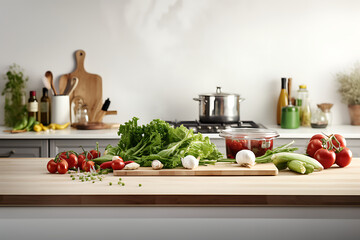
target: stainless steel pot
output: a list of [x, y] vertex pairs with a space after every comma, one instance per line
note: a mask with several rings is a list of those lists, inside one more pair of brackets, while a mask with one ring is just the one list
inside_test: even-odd
[[192, 99], [199, 102], [199, 116], [200, 122], [209, 123], [234, 123], [240, 121], [240, 102], [246, 99], [240, 98], [239, 94], [221, 93], [221, 87], [217, 87], [216, 93], [207, 94], [203, 94], [199, 95], [199, 98], [194, 98]]

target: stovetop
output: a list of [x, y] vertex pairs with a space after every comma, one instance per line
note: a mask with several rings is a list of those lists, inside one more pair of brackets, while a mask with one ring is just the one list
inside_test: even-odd
[[171, 126], [178, 127], [182, 125], [190, 129], [193, 129], [194, 133], [218, 133], [222, 130], [230, 128], [266, 128], [261, 124], [256, 123], [253, 121], [242, 121], [235, 123], [203, 123], [196, 120], [194, 121], [167, 121]]

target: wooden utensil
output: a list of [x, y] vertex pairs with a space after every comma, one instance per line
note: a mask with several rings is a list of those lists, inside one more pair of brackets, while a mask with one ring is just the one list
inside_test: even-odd
[[272, 163], [256, 164], [253, 168], [240, 167], [239, 164], [231, 163], [223, 163], [221, 162], [214, 165], [203, 166], [193, 169], [178, 168], [172, 169], [168, 169], [154, 170], [150, 167], [141, 167], [135, 170], [114, 170], [113, 172], [114, 176], [274, 176], [278, 174], [278, 170], [274, 164]]
[[45, 74], [46, 79], [47, 78], [52, 90], [53, 90], [54, 95], [58, 95], [54, 85], [53, 79], [53, 75], [51, 71], [47, 71]]
[[71, 95], [73, 91], [74, 91], [78, 84], [79, 80], [77, 77], [73, 77], [70, 81], [70, 82], [69, 86], [70, 84], [68, 91], [65, 92], [66, 95]]
[[84, 65], [85, 55], [85, 51], [81, 50], [75, 51], [76, 69], [71, 73], [62, 75], [59, 80], [59, 84], [60, 92], [64, 91], [66, 87], [68, 79], [73, 79], [71, 78], [76, 77], [79, 79], [78, 84], [76, 88], [70, 95], [70, 103], [74, 97], [81, 97], [84, 101], [85, 105], [86, 103], [88, 107], [89, 122], [94, 122], [95, 114], [101, 109], [102, 99], [102, 78], [98, 75], [89, 73], [85, 70]]

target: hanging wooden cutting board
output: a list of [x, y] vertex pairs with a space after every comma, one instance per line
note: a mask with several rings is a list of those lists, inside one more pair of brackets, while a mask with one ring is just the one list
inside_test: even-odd
[[135, 170], [114, 170], [113, 172], [114, 176], [274, 176], [278, 174], [278, 170], [274, 164], [272, 163], [257, 164], [251, 168], [241, 167], [237, 164], [233, 163], [225, 163], [221, 162], [214, 165], [200, 166], [194, 169], [177, 168], [173, 169], [168, 169], [154, 170], [150, 167], [141, 167]]
[[70, 104], [74, 97], [81, 97], [88, 108], [89, 121], [93, 122], [98, 111], [100, 111], [103, 103], [102, 98], [102, 78], [98, 75], [89, 73], [85, 70], [84, 65], [85, 55], [85, 51], [81, 50], [75, 51], [76, 66], [75, 70], [71, 73], [62, 75], [59, 80], [59, 85], [60, 93], [64, 92], [67, 84], [68, 79], [75, 77], [79, 79], [78, 85], [77, 86], [70, 96]]

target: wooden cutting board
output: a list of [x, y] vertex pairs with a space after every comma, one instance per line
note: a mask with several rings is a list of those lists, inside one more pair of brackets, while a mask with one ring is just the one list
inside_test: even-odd
[[70, 96], [70, 104], [73, 98], [78, 97], [82, 98], [85, 104], [87, 104], [88, 108], [89, 121], [94, 123], [96, 112], [100, 111], [103, 103], [102, 98], [102, 78], [98, 75], [89, 73], [85, 70], [84, 65], [85, 55], [85, 51], [81, 50], [75, 51], [76, 69], [71, 73], [62, 75], [59, 80], [59, 88], [61, 94], [65, 90], [68, 79], [75, 77], [79, 78], [79, 82], [76, 88]]
[[274, 176], [278, 174], [278, 170], [273, 163], [256, 164], [255, 166], [251, 168], [241, 167], [237, 164], [233, 163], [216, 163], [215, 165], [201, 166], [195, 169], [188, 169], [182, 168], [168, 169], [154, 170], [150, 167], [141, 167], [135, 170], [114, 170], [114, 176]]
[[72, 127], [77, 129], [80, 130], [92, 130], [109, 129], [118, 129], [120, 125], [121, 124], [116, 123], [112, 123], [94, 122], [90, 122], [86, 124], [73, 124]]

